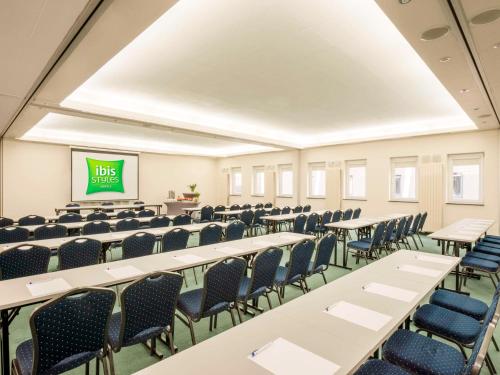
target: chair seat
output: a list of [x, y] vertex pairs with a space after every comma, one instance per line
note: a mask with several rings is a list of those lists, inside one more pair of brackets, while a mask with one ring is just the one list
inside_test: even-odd
[[429, 303], [467, 315], [479, 321], [483, 320], [488, 310], [488, 305], [481, 301], [456, 292], [440, 289], [435, 292], [431, 295]]
[[[94, 359], [100, 352], [83, 352], [64, 359], [51, 368], [50, 374], [56, 374], [65, 372], [78, 367]], [[18, 346], [16, 350], [16, 356], [22, 375], [32, 374], [33, 358], [33, 344], [31, 339], [26, 341], [25, 341]]]
[[482, 242], [491, 243], [491, 244], [500, 245], [500, 238], [499, 236], [495, 236], [487, 235], [482, 239]]
[[461, 375], [465, 365], [465, 361], [460, 351], [448, 345], [408, 330], [400, 329], [391, 336], [384, 346], [383, 353], [384, 359], [414, 374], [441, 375]]
[[177, 308], [186, 315], [188, 315], [192, 320], [196, 321], [202, 317], [210, 316], [226, 310], [228, 309], [230, 303], [222, 302], [224, 303], [219, 303], [213, 306], [207, 311], [205, 311], [201, 316], [201, 306], [203, 290], [202, 288], [199, 288], [180, 294], [177, 304]]
[[[245, 275], [241, 281], [240, 286], [240, 287], [237, 299], [240, 301], [244, 301], [246, 299], [248, 291], [251, 285], [251, 278], [246, 276]], [[249, 299], [257, 298], [263, 295], [267, 291], [267, 287], [262, 287], [253, 291], [248, 297], [248, 299]]]
[[462, 259], [460, 264], [464, 267], [468, 267], [489, 272], [495, 272], [497, 271], [499, 266], [497, 263], [467, 255], [463, 258]]
[[497, 247], [483, 245], [483, 243], [479, 243], [481, 244], [475, 246], [474, 248], [474, 252], [478, 252], [496, 256], [500, 256], [500, 248], [495, 248]]
[[475, 252], [470, 252], [466, 255], [468, 256], [475, 257], [479, 259], [487, 260], [493, 262], [494, 262], [500, 265], [500, 256], [496, 256], [494, 255], [473, 251]]
[[[136, 335], [130, 338], [122, 343], [122, 347], [134, 345], [140, 343], [145, 342], [150, 339], [158, 336], [163, 332], [164, 328], [162, 327], [150, 327], [140, 332]], [[119, 348], [119, 343], [121, 323], [121, 312], [117, 312], [112, 315], [110, 322], [108, 336], [109, 342], [111, 346], [114, 351]]]
[[370, 243], [359, 240], [357, 241], [351, 241], [347, 243], [347, 246], [348, 248], [352, 248], [356, 250], [365, 251], [369, 251], [370, 247]]
[[360, 369], [353, 374], [357, 375], [410, 375], [409, 373], [399, 367], [388, 362], [377, 359], [373, 359], [368, 361], [360, 367]]
[[474, 343], [479, 335], [481, 330], [481, 324], [475, 319], [463, 314], [432, 304], [426, 304], [419, 308], [414, 315], [413, 319], [416, 326], [432, 332], [444, 337], [465, 345]]
[[288, 272], [288, 268], [283, 266], [279, 266], [276, 273], [274, 284], [280, 286], [281, 286], [293, 283], [299, 280], [300, 279], [300, 275], [296, 275], [287, 280], [286, 279]]

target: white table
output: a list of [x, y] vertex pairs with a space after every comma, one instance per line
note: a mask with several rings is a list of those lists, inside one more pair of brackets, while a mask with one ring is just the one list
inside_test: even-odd
[[[246, 210], [241, 209], [239, 210], [234, 210], [222, 211], [216, 212], [217, 215], [221, 215], [223, 218], [223, 220], [227, 220], [227, 217], [230, 216], [237, 216], [241, 215], [244, 211], [248, 211]], [[273, 209], [269, 208], [262, 208], [267, 212], [269, 212]]]
[[[248, 357], [252, 352], [281, 337], [340, 366], [335, 375], [351, 374], [397, 330], [399, 326], [409, 324], [408, 318], [427, 295], [434, 290], [459, 261], [455, 258], [405, 250], [401, 250], [278, 307], [241, 324], [142, 370], [137, 375], [216, 373], [227, 374], [269, 374], [268, 371], [251, 361]], [[341, 301], [351, 303], [389, 316], [390, 320], [378, 331], [372, 330], [325, 313], [325, 308]], [[366, 292], [362, 289], [371, 281], [408, 290], [417, 293], [410, 302], [406, 302]], [[397, 270], [400, 265], [409, 265], [435, 270], [437, 275], [431, 277]], [[425, 261], [416, 258], [420, 255], [442, 259], [450, 263], [444, 264]]]
[[275, 215], [269, 215], [262, 218], [264, 221], [271, 222], [272, 224], [272, 231], [274, 234], [277, 230], [277, 224], [281, 222], [291, 221], [295, 219], [300, 215], [302, 214], [308, 216], [313, 213], [315, 213], [321, 216], [325, 212], [328, 210], [316, 210], [314, 211], [304, 212], [298, 213], [294, 213]]
[[[2, 321], [2, 363], [3, 375], [8, 375], [10, 370], [9, 323], [6, 325], [9, 310], [20, 307], [45, 301], [62, 295], [66, 291], [56, 292], [42, 296], [32, 296], [26, 285], [62, 278], [73, 287], [106, 287], [126, 283], [139, 278], [148, 273], [160, 271], [177, 271], [211, 263], [225, 258], [229, 255], [217, 249], [230, 247], [237, 250], [232, 256], [241, 256], [251, 254], [266, 249], [271, 246], [285, 246], [292, 245], [304, 239], [314, 239], [314, 236], [286, 233], [284, 234], [273, 234], [233, 241], [223, 242], [213, 245], [203, 246], [168, 252], [130, 259], [60, 271], [9, 280], [0, 281], [0, 306]], [[118, 278], [113, 277], [107, 270], [127, 266], [133, 266], [144, 274], [137, 276], [125, 276]], [[186, 263], [175, 258], [186, 254], [199, 256], [203, 260]]]
[[108, 206], [104, 205], [84, 205], [76, 207], [68, 207], [54, 208], [57, 216], [61, 211], [90, 210], [94, 211], [107, 210], [135, 209], [146, 207], [155, 207], [158, 215], [160, 214], [160, 210], [163, 204], [149, 204], [146, 203], [142, 204], [132, 204], [112, 205]]
[[[495, 222], [494, 220], [486, 219], [465, 218], [456, 222], [428, 235], [427, 237], [440, 241], [441, 245], [442, 254], [447, 253], [451, 243], [453, 243], [453, 256], [460, 257], [460, 246], [465, 245], [470, 247], [484, 235], [486, 235], [487, 232]], [[455, 271], [456, 277], [456, 290], [460, 292], [460, 276], [459, 267], [458, 264]]]

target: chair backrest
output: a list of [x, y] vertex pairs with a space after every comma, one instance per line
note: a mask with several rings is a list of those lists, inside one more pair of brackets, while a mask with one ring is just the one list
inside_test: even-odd
[[242, 211], [243, 210], [247, 210], [252, 208], [252, 205], [248, 203], [244, 204], [241, 206]]
[[57, 219], [58, 223], [66, 223], [81, 222], [82, 220], [82, 216], [78, 213], [69, 212], [67, 213], [62, 215]]
[[199, 237], [199, 246], [201, 246], [213, 244], [220, 242], [222, 238], [223, 229], [220, 225], [216, 224], [209, 224], [201, 229]]
[[244, 234], [245, 227], [245, 223], [239, 220], [235, 220], [228, 225], [226, 229], [226, 241], [230, 241], [242, 239]]
[[342, 218], [342, 211], [340, 210], [335, 210], [333, 214], [330, 222], [335, 223], [335, 222], [339, 222]]
[[288, 281], [294, 281], [299, 278], [306, 276], [308, 271], [309, 265], [314, 251], [315, 245], [314, 241], [306, 239], [298, 243], [293, 246], [290, 252], [290, 258], [288, 266], [288, 271], [286, 279]]
[[264, 204], [264, 208], [273, 208], [273, 204], [272, 202], [268, 202]]
[[[115, 204], [112, 202], [104, 202], [100, 205], [103, 206], [112, 206]], [[112, 212], [115, 210], [111, 209], [102, 209], [103, 212]]]
[[394, 239], [398, 241], [402, 238], [404, 231], [404, 230], [406, 223], [406, 218], [404, 217], [400, 219], [397, 226]]
[[328, 210], [323, 213], [321, 221], [321, 225], [323, 228], [324, 224], [326, 224], [331, 222], [333, 216], [333, 212], [329, 210]]
[[288, 206], [284, 206], [281, 211], [281, 214], [290, 214], [291, 212], [291, 208]]
[[124, 210], [117, 213], [116, 217], [119, 219], [130, 218], [135, 218], [137, 215], [135, 211], [128, 209], [129, 210]]
[[316, 247], [317, 247], [314, 262], [314, 269], [323, 265], [325, 270], [330, 265], [330, 259], [337, 242], [337, 237], [333, 233], [329, 233], [321, 238]]
[[188, 240], [189, 240], [190, 232], [182, 228], [176, 228], [170, 231], [169, 231], [162, 236], [162, 251], [164, 252], [168, 251], [179, 250], [187, 248]]
[[281, 213], [281, 211], [279, 207], [273, 207], [270, 212], [270, 215], [280, 215]]
[[117, 232], [124, 231], [134, 230], [139, 229], [140, 225], [140, 221], [134, 218], [126, 218], [121, 220], [116, 223], [115, 229]]
[[18, 220], [18, 224], [21, 226], [38, 225], [45, 224], [46, 220], [44, 217], [37, 215], [28, 215], [23, 217]]
[[101, 212], [93, 212], [87, 215], [86, 220], [87, 221], [94, 221], [107, 220], [109, 219], [108, 215], [104, 212], [100, 211]]
[[414, 217], [413, 223], [411, 227], [411, 231], [412, 233], [416, 233], [418, 230], [420, 223], [420, 222], [422, 215], [423, 214], [419, 213]]
[[169, 217], [165, 215], [163, 215], [161, 216], [153, 217], [150, 222], [150, 227], [153, 228], [163, 227], [167, 227], [169, 226], [171, 221]]
[[381, 246], [383, 244], [385, 229], [386, 229], [386, 225], [384, 222], [380, 222], [382, 223], [377, 224], [374, 231], [371, 242], [371, 246], [372, 248]]
[[204, 282], [201, 306], [202, 315], [208, 311], [213, 307], [221, 303], [230, 303], [236, 301], [241, 281], [247, 266], [245, 259], [234, 257], [228, 257], [214, 264], [207, 269], [204, 274]]
[[403, 236], [407, 236], [410, 230], [413, 220], [413, 215], [411, 215], [406, 218], [406, 221], [403, 234], [405, 235]]
[[248, 209], [246, 210], [244, 210], [240, 215], [240, 219], [244, 224], [248, 226], [252, 224], [254, 216], [254, 212], [252, 210]]
[[488, 349], [492, 340], [493, 336], [496, 326], [490, 323], [483, 323], [480, 333], [473, 346], [471, 354], [467, 360], [467, 362], [462, 374], [467, 375], [479, 375], [485, 360], [488, 353]]
[[224, 205], [218, 205], [214, 208], [214, 212], [213, 219], [216, 220], [220, 220], [222, 219], [222, 215], [216, 213], [219, 212], [225, 211], [225, 209], [226, 209]]
[[350, 209], [346, 209], [343, 214], [342, 219], [343, 220], [350, 220], [352, 219], [353, 211], [353, 210], [349, 208]]
[[6, 227], [0, 228], [0, 243], [7, 243], [20, 242], [27, 241], [29, 238], [30, 231], [26, 228], [19, 227], [13, 226]]
[[137, 215], [139, 217], [154, 217], [155, 215], [155, 211], [151, 209], [143, 209], [145, 210], [140, 210]]
[[187, 225], [191, 224], [191, 216], [190, 216], [186, 214], [180, 214], [176, 216], [175, 216], [173, 220], [173, 225], [176, 226], [183, 225]]
[[[142, 211], [146, 208], [144, 206], [140, 206], [136, 208], [135, 207], [135, 211]], [[135, 200], [134, 205], [141, 205], [145, 203], [146, 202], [142, 201], [138, 200], [140, 201], [136, 201]]]
[[102, 245], [100, 241], [88, 238], [77, 238], [60, 246], [58, 250], [58, 258], [59, 270], [69, 269], [87, 266], [97, 264], [99, 261], [102, 250]]
[[353, 211], [352, 218], [353, 219], [358, 219], [360, 217], [361, 213], [361, 208], [357, 208]]
[[49, 248], [43, 246], [26, 244], [23, 244], [4, 251], [0, 253], [0, 280], [5, 280], [39, 274], [48, 272], [48, 265], [50, 260], [51, 252]]
[[264, 225], [264, 221], [262, 219], [266, 214], [266, 210], [263, 208], [258, 208], [260, 209], [256, 209], [254, 215], [254, 222], [255, 224]]
[[276, 275], [277, 270], [282, 258], [283, 250], [277, 247], [271, 247], [258, 253], [255, 257], [252, 263], [252, 273], [250, 279], [250, 286], [248, 289], [247, 296], [253, 293], [267, 290], [272, 288]]
[[383, 240], [383, 243], [385, 243], [389, 242], [392, 235], [396, 226], [396, 224], [397, 220], [395, 219], [388, 221], [386, 228]]
[[108, 222], [97, 220], [86, 223], [82, 228], [82, 234], [85, 235], [90, 235], [97, 234], [106, 233], [110, 232], [110, 225]]
[[99, 288], [82, 288], [72, 290], [60, 297], [45, 303], [33, 311], [30, 318], [30, 326], [33, 339], [33, 374], [46, 374], [51, 373], [56, 374], [69, 370], [62, 361], [67, 358], [84, 353], [99, 353], [102, 349], [107, 350], [107, 339], [109, 323], [116, 297], [113, 289]]
[[232, 204], [230, 207], [230, 211], [239, 210], [241, 209], [239, 204]]
[[295, 207], [294, 206], [293, 213], [302, 213], [303, 211], [303, 207], [301, 205], [299, 205]]
[[209, 205], [205, 205], [207, 206], [202, 207], [200, 213], [200, 221], [210, 221], [213, 219], [213, 215], [214, 211], [213, 207]]
[[311, 210], [311, 205], [307, 204], [308, 205], [304, 205], [302, 213], [303, 212], [310, 212]]
[[255, 206], [256, 209], [264, 208], [264, 204], [262, 203], [257, 203]]
[[169, 326], [173, 330], [177, 300], [182, 286], [183, 280], [182, 276], [178, 273], [166, 272], [156, 272], [148, 275], [132, 283], [122, 290], [120, 295], [121, 313], [121, 323], [119, 341], [119, 347], [131, 345], [136, 343], [135, 339], [137, 335], [145, 331], [149, 333], [158, 332], [158, 336]]
[[307, 218], [306, 216], [307, 215], [301, 214], [295, 218], [293, 226], [293, 232], [296, 233], [304, 233], [304, 229]]
[[4, 217], [0, 217], [0, 228], [6, 227], [8, 226], [12, 226], [14, 224], [14, 220], [13, 220], [9, 218]]
[[[65, 207], [80, 207], [80, 204], [76, 203], [69, 203], [68, 205], [67, 203]], [[71, 213], [80, 214], [80, 210], [78, 209], [74, 209], [76, 210], [66, 210], [67, 213]]]
[[424, 225], [428, 214], [426, 213], [428, 212], [424, 212], [422, 215], [419, 225], [419, 229], [418, 227], [419, 232], [423, 230]]
[[66, 227], [62, 225], [58, 224], [46, 224], [39, 227], [34, 230], [34, 239], [37, 240], [66, 237], [68, 235]]
[[125, 238], [122, 242], [121, 246], [122, 248], [122, 259], [127, 259], [144, 256], [152, 254], [156, 243], [156, 236], [152, 234], [144, 232], [139, 232]]
[[305, 232], [308, 233], [314, 233], [316, 229], [316, 225], [318, 224], [319, 216], [317, 213], [311, 213], [307, 218], [305, 226]]

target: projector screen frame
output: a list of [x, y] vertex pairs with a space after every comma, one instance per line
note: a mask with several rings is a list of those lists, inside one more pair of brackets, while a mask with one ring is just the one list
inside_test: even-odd
[[[139, 181], [140, 169], [140, 153], [137, 153], [125, 151], [113, 150], [98, 149], [75, 147], [70, 147], [70, 170], [70, 192], [71, 202], [80, 203], [98, 202], [117, 201], [123, 201], [138, 200], [140, 195], [139, 187], [140, 187]], [[137, 195], [135, 198], [119, 199], [105, 199], [83, 200], [74, 200], [73, 197], [73, 151], [85, 152], [94, 153], [109, 154], [131, 156], [137, 157], [137, 178], [136, 187]]]

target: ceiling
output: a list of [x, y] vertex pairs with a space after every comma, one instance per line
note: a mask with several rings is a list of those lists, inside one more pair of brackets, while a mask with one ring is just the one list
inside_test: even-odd
[[[445, 2], [411, 2], [403, 6], [396, 0], [318, 0], [313, 3], [300, 0], [283, 1], [209, 0], [151, 1], [138, 18], [138, 4], [125, 0], [101, 8], [41, 86], [7, 133], [10, 137], [51, 142], [82, 145], [80, 135], [85, 131], [89, 146], [94, 146], [87, 136], [94, 133], [96, 140], [115, 137], [136, 138], [140, 148], [157, 138], [163, 145], [158, 152], [224, 156], [286, 148], [303, 148], [331, 144], [467, 130], [496, 128], [499, 124], [492, 105], [499, 106], [500, 73], [498, 69], [500, 50], [490, 47], [500, 40], [500, 20], [487, 25], [469, 25], [467, 20], [486, 9], [500, 7], [499, 1], [479, 0], [456, 1], [455, 6], [465, 21], [466, 40]], [[436, 40], [424, 42], [419, 37], [424, 30], [441, 25], [450, 25], [450, 33]], [[213, 154], [196, 146], [215, 136], [219, 139], [206, 141], [208, 148], [221, 150]], [[442, 57], [451, 57], [447, 63], [439, 62]], [[467, 42], [472, 48], [472, 54], [467, 49]]]

